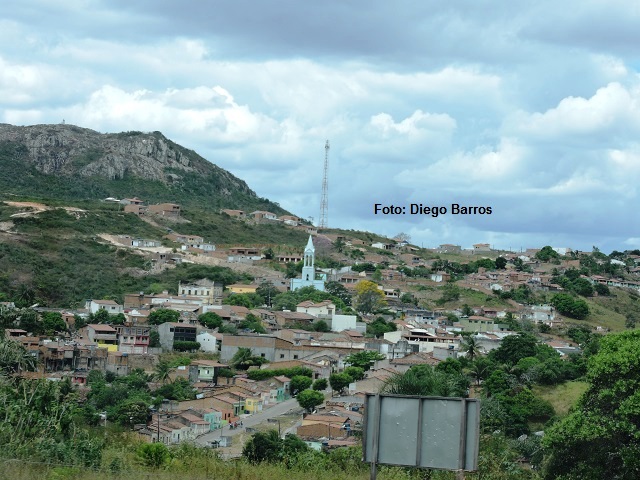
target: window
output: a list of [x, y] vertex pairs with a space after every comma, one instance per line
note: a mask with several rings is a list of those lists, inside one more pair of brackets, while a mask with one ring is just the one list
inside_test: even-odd
[[294, 359], [298, 359], [298, 355], [296, 354], [294, 354], [293, 357]]
[[265, 356], [265, 353], [261, 353], [261, 357], [264, 358], [265, 358], [266, 354]]
[[286, 356], [284, 354], [280, 354], [280, 357], [278, 358], [282, 359]]

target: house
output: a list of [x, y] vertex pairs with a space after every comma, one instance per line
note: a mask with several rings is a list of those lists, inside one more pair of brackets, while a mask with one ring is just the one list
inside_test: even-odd
[[219, 370], [222, 368], [228, 368], [228, 365], [216, 362], [212, 360], [193, 360], [189, 366], [189, 380], [191, 383], [200, 382], [205, 382], [216, 383]]
[[242, 210], [224, 209], [220, 210], [221, 213], [229, 215], [229, 216], [243, 219], [246, 217], [246, 213]]
[[139, 247], [154, 248], [159, 247], [161, 246], [161, 242], [157, 240], [138, 238], [136, 238], [131, 240], [131, 246], [141, 248]]
[[303, 260], [303, 256], [299, 254], [281, 254], [276, 257], [277, 261], [280, 263], [297, 263]]
[[200, 236], [194, 235], [184, 235], [176, 233], [171, 233], [163, 237], [176, 243], [191, 244], [204, 243], [204, 238]]
[[114, 314], [124, 313], [124, 307], [120, 305], [116, 302], [112, 300], [89, 300], [86, 305], [85, 308], [89, 310], [91, 314], [96, 314], [100, 310], [106, 310], [110, 314]]
[[261, 412], [263, 409], [263, 399], [260, 397], [247, 397], [245, 400], [245, 413], [252, 414]]
[[207, 279], [203, 279], [193, 283], [187, 284], [183, 284], [179, 281], [178, 290], [179, 295], [184, 296], [194, 297], [201, 300], [201, 304], [206, 305], [221, 305], [223, 293], [223, 285]]
[[484, 332], [492, 332], [500, 330], [499, 325], [498, 319], [481, 316], [472, 315], [467, 318], [461, 318], [460, 323], [463, 327], [465, 331]]
[[180, 212], [181, 210], [180, 205], [171, 203], [161, 203], [163, 204], [148, 205], [148, 212], [157, 215], [167, 217], [176, 218], [180, 216]]
[[127, 353], [125, 353], [114, 351], [109, 351], [107, 357], [106, 368], [105, 368], [107, 372], [111, 372], [119, 376], [124, 376], [129, 374], [129, 358]]
[[80, 336], [87, 339], [92, 343], [94, 343], [111, 351], [117, 351], [118, 345], [117, 331], [112, 326], [103, 324], [90, 324], [80, 329]]
[[143, 205], [144, 201], [137, 198], [138, 197], [135, 197], [131, 198], [126, 198], [119, 201], [123, 205]]
[[478, 244], [474, 244], [473, 247], [473, 253], [490, 252], [491, 250], [490, 244], [482, 243]]
[[443, 272], [435, 272], [437, 273], [432, 273], [429, 277], [431, 281], [439, 283], [446, 282], [450, 281], [451, 277], [449, 273]]
[[336, 310], [336, 305], [328, 299], [318, 303], [315, 303], [309, 300], [310, 301], [304, 301], [298, 304], [295, 311], [309, 314], [319, 318], [331, 318]]
[[255, 293], [259, 286], [255, 284], [231, 284], [225, 287], [233, 294]]
[[216, 335], [207, 331], [202, 331], [197, 334], [196, 341], [201, 344], [200, 350], [205, 352], [214, 353], [218, 351], [221, 344], [222, 335], [220, 334]]
[[160, 338], [160, 345], [166, 350], [173, 350], [174, 343], [178, 341], [183, 341], [196, 342], [197, 334], [197, 327], [194, 325], [190, 325], [182, 323], [167, 322], [158, 326], [158, 331]]
[[141, 216], [145, 214], [147, 210], [147, 207], [143, 205], [139, 204], [128, 204], [124, 206], [123, 211], [126, 213], [132, 213], [138, 216]]
[[437, 252], [440, 253], [461, 253], [462, 249], [460, 245], [448, 244], [442, 244], [438, 247]]
[[255, 211], [250, 213], [250, 216], [254, 218], [253, 219], [258, 221], [261, 220], [278, 220], [278, 216], [273, 213], [266, 211]]
[[133, 326], [117, 325], [113, 327], [117, 331], [118, 345], [118, 351], [123, 353], [132, 354], [147, 354], [150, 342], [150, 327], [142, 326]]

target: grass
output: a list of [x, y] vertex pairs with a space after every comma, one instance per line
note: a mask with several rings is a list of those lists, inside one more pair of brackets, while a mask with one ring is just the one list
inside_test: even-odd
[[543, 386], [537, 385], [533, 387], [533, 391], [536, 396], [551, 403], [556, 413], [561, 416], [567, 415], [570, 409], [577, 401], [581, 395], [585, 392], [588, 387], [588, 383], [580, 381], [569, 381], [562, 384], [551, 386]]

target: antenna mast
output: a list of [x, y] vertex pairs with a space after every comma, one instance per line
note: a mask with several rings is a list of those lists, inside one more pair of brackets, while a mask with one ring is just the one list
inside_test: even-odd
[[328, 218], [327, 220], [328, 212], [328, 156], [330, 147], [328, 139], [325, 145], [324, 174], [323, 172], [322, 192], [320, 210], [320, 219], [319, 223], [318, 228], [328, 228]]

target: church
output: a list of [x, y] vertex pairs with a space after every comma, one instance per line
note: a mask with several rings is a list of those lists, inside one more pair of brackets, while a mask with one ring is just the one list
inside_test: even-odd
[[311, 235], [309, 239], [304, 251], [302, 278], [290, 279], [290, 290], [293, 291], [303, 287], [311, 286], [318, 290], [323, 291], [325, 290], [325, 286], [326, 274], [316, 274], [314, 265], [315, 255], [315, 249]]

